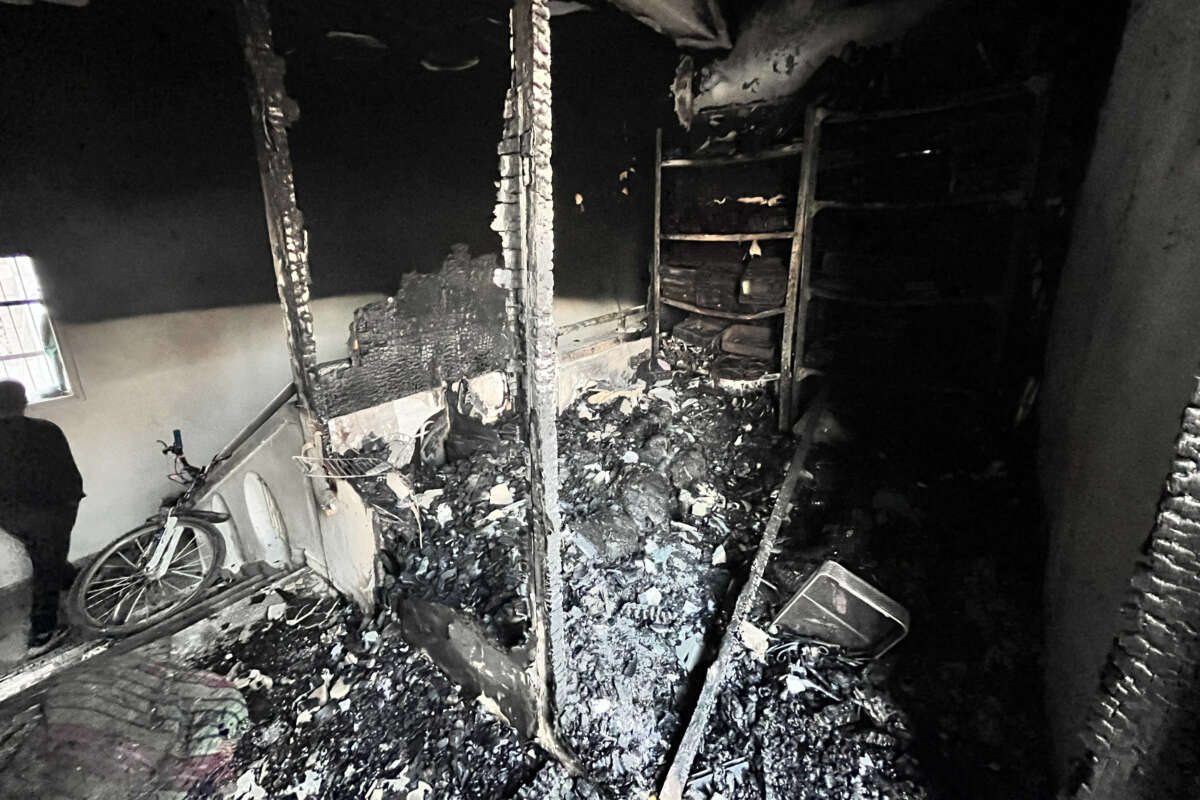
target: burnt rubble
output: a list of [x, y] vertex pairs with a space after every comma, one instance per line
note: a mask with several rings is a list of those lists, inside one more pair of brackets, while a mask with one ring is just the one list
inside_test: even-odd
[[922, 800], [927, 797], [915, 760], [906, 751], [912, 733], [896, 702], [878, 688], [881, 674], [842, 654], [836, 647], [784, 635], [778, 638], [760, 662], [745, 648], [739, 652], [715, 711], [700, 760], [695, 764], [686, 797], [690, 799], [721, 797], [730, 800], [756, 800], [775, 797], [814, 800], [833, 797], [869, 800]]
[[[212, 652], [203, 666], [228, 677], [242, 687], [249, 707], [252, 727], [237, 747], [231, 771], [236, 778], [231, 798], [327, 798], [364, 797], [375, 800], [416, 795], [443, 798], [509, 797], [540, 770], [546, 757], [445, 676], [428, 659], [409, 646], [391, 629], [379, 630], [348, 603], [338, 598], [290, 595], [278, 611]], [[198, 786], [191, 797], [211, 797], [216, 786]]]
[[[478, 622], [489, 636], [502, 645], [512, 647], [524, 642], [528, 626], [528, 609], [524, 594], [529, 569], [526, 512], [529, 488], [523, 447], [514, 424], [506, 423], [491, 448], [476, 448], [469, 456], [437, 465], [416, 464], [412, 469], [412, 500], [395, 496], [382, 479], [359, 479], [356, 486], [378, 512], [375, 517], [381, 545], [383, 603], [396, 609], [409, 597], [443, 604]], [[448, 436], [446, 446], [451, 453], [454, 436]]]
[[[404, 638], [414, 607], [450, 609], [519, 664], [526, 637], [527, 473], [516, 425], [504, 419], [442, 466], [414, 464], [402, 471], [412, 495], [397, 496], [382, 477], [354, 480], [374, 509], [384, 552], [380, 613], [372, 620], [334, 601], [290, 598], [286, 615], [215, 653], [207, 666], [223, 674], [269, 676], [246, 689], [253, 727], [239, 748], [236, 765], [271, 797], [407, 797], [427, 785], [433, 797], [612, 798], [656, 793], [726, 625], [733, 599], [774, 504], [792, 442], [777, 433], [773, 398], [762, 390], [737, 397], [715, 389], [702, 373], [703, 353], [667, 338], [663, 352], [676, 366], [628, 388], [592, 388], [559, 416], [564, 596], [568, 677], [557, 689], [560, 731], [588, 778], [576, 778], [494, 716], [498, 699], [456, 675], [452, 681]], [[1043, 796], [1045, 787], [1036, 681], [1036, 578], [1013, 539], [1033, 519], [994, 442], [945, 436], [947, 426], [971, 427], [938, 407], [863, 411], [835, 403], [807, 465], [811, 475], [783, 529], [751, 618], [765, 647], [739, 652], [726, 678], [684, 796], [691, 798], [1002, 798]], [[835, 559], [904, 604], [913, 615], [913, 633], [876, 661], [771, 627], [771, 619], [810, 573], [826, 559]]]
[[560, 448], [573, 456], [562, 464], [564, 522], [573, 534], [564, 554], [565, 603], [571, 668], [559, 718], [565, 735], [586, 767], [620, 795], [654, 790], [661, 779], [670, 745], [677, 737], [695, 676], [714, 637], [719, 636], [723, 600], [737, 565], [752, 551], [770, 510], [768, 502], [782, 475], [783, 442], [776, 434], [773, 407], [766, 394], [735, 399], [707, 387], [692, 373], [682, 372], [642, 391], [588, 393], [562, 415], [559, 426]]

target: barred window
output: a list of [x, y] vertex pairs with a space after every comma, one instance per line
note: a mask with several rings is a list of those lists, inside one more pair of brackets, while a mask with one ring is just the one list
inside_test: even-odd
[[17, 380], [24, 385], [30, 403], [70, 396], [72, 392], [55, 332], [44, 302], [42, 289], [37, 277], [32, 259], [24, 255], [0, 256], [0, 377]]

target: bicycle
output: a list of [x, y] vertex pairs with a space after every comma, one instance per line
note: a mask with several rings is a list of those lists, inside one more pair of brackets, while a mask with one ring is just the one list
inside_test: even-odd
[[196, 509], [191, 507], [211, 468], [222, 459], [219, 454], [207, 467], [194, 467], [185, 458], [180, 430], [174, 430], [172, 445], [159, 440], [164, 455], [173, 454], [175, 471], [167, 477], [186, 488], [173, 500], [165, 500], [158, 513], [108, 546], [80, 571], [68, 597], [68, 612], [73, 622], [79, 627], [104, 637], [119, 637], [147, 629], [199, 601], [220, 575], [226, 554], [226, 541], [215, 525], [229, 520], [229, 514]]

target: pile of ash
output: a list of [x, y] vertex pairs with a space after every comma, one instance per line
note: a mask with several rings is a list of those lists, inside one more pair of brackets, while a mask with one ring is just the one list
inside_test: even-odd
[[[238, 745], [231, 768], [235, 781], [222, 792], [230, 800], [274, 798], [329, 800], [351, 797], [379, 800], [416, 797], [469, 799], [512, 796], [540, 770], [547, 758], [446, 678], [427, 658], [408, 647], [386, 627], [382, 633], [363, 620], [356, 608], [335, 597], [289, 596], [268, 608], [267, 619], [250, 626], [234, 641], [224, 643], [203, 659], [200, 666], [226, 676], [241, 687], [249, 705], [251, 727]], [[218, 787], [200, 786], [190, 796], [211, 798]]]
[[883, 688], [883, 673], [871, 665], [843, 656], [837, 647], [784, 635], [777, 638], [761, 662], [745, 649], [740, 649], [730, 669], [685, 795], [690, 800], [721, 797], [729, 800], [853, 798], [857, 800], [923, 800], [928, 796], [914, 759], [907, 751], [911, 735], [907, 719]]
[[524, 592], [529, 569], [527, 529], [528, 477], [524, 445], [517, 437], [516, 426], [509, 423], [484, 446], [475, 447], [469, 455], [438, 466], [422, 465], [414, 467], [411, 502], [401, 501], [382, 479], [357, 479], [356, 486], [376, 511], [375, 521], [383, 545], [381, 556], [383, 562], [382, 601], [394, 609], [408, 596], [444, 604], [478, 621], [493, 640], [509, 648], [525, 640], [528, 624], [528, 610]]
[[[732, 575], [755, 550], [783, 473], [787, 444], [777, 433], [773, 400], [765, 393], [733, 398], [708, 386], [693, 373], [680, 371], [649, 386], [588, 391], [559, 417], [560, 505], [564, 526], [564, 591], [570, 671], [567, 685], [559, 689], [562, 730], [588, 772], [620, 795], [652, 789], [660, 779], [694, 680], [693, 672], [720, 633], [721, 603]], [[419, 532], [412, 511], [389, 490], [382, 478], [355, 481], [374, 508], [385, 550], [384, 598], [394, 608], [411, 596], [448, 605], [480, 622], [489, 636], [505, 647], [522, 642], [528, 624], [526, 603], [528, 479], [523, 446], [509, 423], [490, 445], [477, 447], [440, 467], [417, 467], [410, 482], [421, 520]]]
[[896, 735], [898, 749], [877, 750], [871, 758], [911, 754], [919, 763], [928, 797], [988, 800], [1050, 796], [1040, 681], [1041, 525], [1029, 450], [967, 404], [916, 397], [911, 403], [893, 402], [884, 413], [872, 398], [835, 396], [807, 468], [815, 476], [801, 510], [782, 530], [752, 619], [762, 628], [823, 561], [834, 560], [899, 602], [911, 614], [912, 630], [901, 643], [868, 668], [866, 679], [906, 713], [912, 741]]
[[668, 751], [681, 730], [680, 713], [685, 710], [704, 654], [720, 635], [722, 604], [732, 573], [755, 549], [783, 473], [785, 445], [776, 433], [773, 404], [765, 393], [738, 399], [710, 390], [693, 374], [680, 373], [651, 387], [586, 393], [561, 416], [559, 426], [561, 465], [563, 522], [569, 534], [563, 558], [570, 671], [567, 686], [560, 689], [561, 723], [566, 737], [591, 775], [602, 775], [605, 786], [622, 797], [653, 790], [661, 779]]

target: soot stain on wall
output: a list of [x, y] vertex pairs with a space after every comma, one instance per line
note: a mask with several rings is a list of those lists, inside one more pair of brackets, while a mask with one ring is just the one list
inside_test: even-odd
[[[0, 220], [0, 252], [30, 254], [40, 265], [52, 310], [60, 321], [87, 321], [139, 314], [263, 302], [276, 297], [231, 4], [214, 0], [174, 7], [113, 0], [76, 9], [45, 4], [0, 9]], [[453, 243], [463, 242], [479, 253], [498, 247], [490, 229], [501, 106], [508, 79], [507, 32], [478, 40], [479, 65], [462, 73], [431, 73], [419, 67], [420, 31], [363, 27], [388, 15], [334, 9], [320, 14], [288, 2], [274, 4], [277, 46], [288, 60], [287, 91], [300, 103], [300, 120], [290, 129], [299, 205], [307, 217], [314, 296], [394, 291], [406, 271], [435, 271]], [[668, 118], [666, 88], [677, 55], [669, 41], [613, 9], [554, 19], [558, 295], [572, 297], [617, 297], [634, 304], [644, 299], [650, 243], [654, 129]], [[378, 34], [390, 47], [375, 59], [344, 58], [321, 41], [328, 27]], [[587, 199], [582, 211], [574, 202], [576, 192]]]

